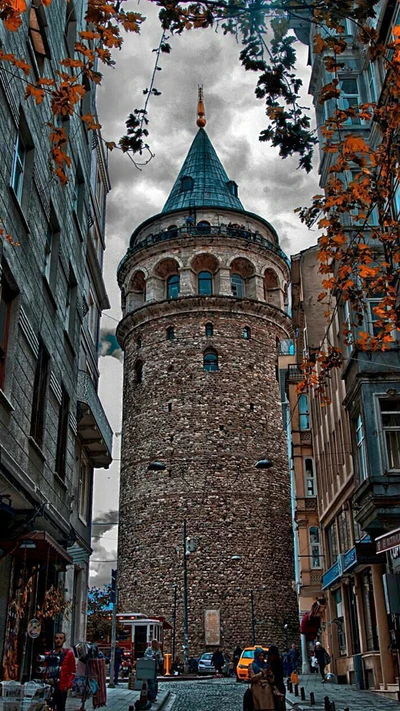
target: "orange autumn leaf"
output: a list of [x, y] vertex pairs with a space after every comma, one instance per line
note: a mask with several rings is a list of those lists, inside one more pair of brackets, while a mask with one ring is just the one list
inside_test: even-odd
[[88, 129], [93, 130], [98, 130], [101, 128], [101, 124], [97, 123], [92, 115], [92, 114], [89, 113], [85, 115], [82, 115], [82, 121], [84, 121], [87, 126]]
[[24, 98], [26, 99], [30, 97], [31, 96], [35, 99], [36, 105], [37, 105], [41, 104], [44, 98], [44, 91], [42, 88], [33, 86], [34, 85], [28, 85], [26, 88]]

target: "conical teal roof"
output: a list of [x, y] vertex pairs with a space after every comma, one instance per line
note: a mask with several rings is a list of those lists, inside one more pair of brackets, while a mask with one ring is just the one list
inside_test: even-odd
[[237, 186], [234, 181], [230, 181], [205, 130], [200, 128], [194, 139], [187, 156], [162, 212], [166, 212], [193, 207], [221, 207], [244, 211], [243, 206], [237, 195]]

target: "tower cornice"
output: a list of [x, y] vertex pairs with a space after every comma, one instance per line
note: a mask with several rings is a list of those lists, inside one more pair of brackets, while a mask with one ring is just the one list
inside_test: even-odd
[[148, 302], [141, 307], [127, 314], [119, 323], [116, 330], [116, 335], [121, 348], [124, 349], [125, 340], [136, 327], [161, 319], [185, 315], [192, 316], [195, 312], [199, 318], [209, 316], [213, 313], [227, 314], [238, 317], [251, 316], [280, 327], [284, 333], [284, 338], [293, 338], [293, 329], [290, 317], [282, 310], [272, 305], [248, 298], [238, 298], [226, 295], [203, 296], [195, 295], [187, 295], [174, 299], [167, 299], [160, 301]]

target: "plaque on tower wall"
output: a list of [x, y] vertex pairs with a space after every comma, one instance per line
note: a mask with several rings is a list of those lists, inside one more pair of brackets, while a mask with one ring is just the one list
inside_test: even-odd
[[214, 646], [220, 644], [220, 609], [216, 610], [206, 610], [205, 613], [204, 623], [205, 625], [205, 646]]

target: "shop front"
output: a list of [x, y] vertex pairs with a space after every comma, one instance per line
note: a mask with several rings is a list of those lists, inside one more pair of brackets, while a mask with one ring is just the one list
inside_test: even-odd
[[1, 546], [5, 552], [4, 562], [9, 570], [7, 604], [2, 655], [2, 678], [7, 681], [15, 680], [23, 682], [36, 676], [36, 656], [52, 648], [55, 629], [61, 629], [64, 616], [68, 615], [70, 604], [65, 601], [64, 588], [65, 567], [72, 562], [71, 558], [59, 543], [49, 534], [42, 530], [35, 530], [16, 538], [12, 541], [2, 541]]

